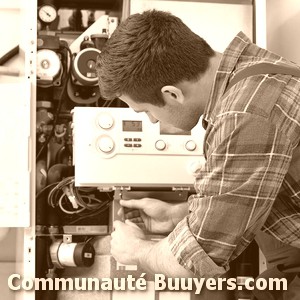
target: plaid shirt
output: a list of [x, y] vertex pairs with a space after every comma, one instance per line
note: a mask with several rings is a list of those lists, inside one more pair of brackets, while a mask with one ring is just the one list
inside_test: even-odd
[[297, 147], [300, 139], [300, 78], [279, 74], [272, 75], [268, 74], [251, 76], [240, 81], [226, 92], [226, 87], [236, 72], [252, 64], [264, 62], [293, 64], [279, 56], [255, 45], [240, 31], [225, 51], [216, 75], [210, 98], [203, 117], [207, 125], [204, 143], [204, 155], [207, 161], [196, 176], [195, 188], [197, 193], [189, 198], [189, 206], [190, 214], [178, 224], [168, 237], [170, 249], [181, 265], [200, 276], [207, 277], [219, 276], [227, 270], [229, 262], [241, 254], [253, 239], [257, 231], [261, 229], [283, 242], [300, 248], [300, 147]]

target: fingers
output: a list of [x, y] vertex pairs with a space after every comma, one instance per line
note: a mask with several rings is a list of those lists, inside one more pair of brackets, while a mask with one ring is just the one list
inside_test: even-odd
[[140, 211], [136, 209], [131, 210], [127, 209], [125, 209], [122, 207], [118, 210], [117, 214], [120, 218], [121, 220], [137, 218], [140, 217]]
[[137, 228], [141, 228], [140, 227], [130, 220], [125, 220], [125, 222], [124, 222], [117, 220], [115, 222], [114, 220], [113, 227], [115, 231], [116, 231], [123, 228], [126, 225], [124, 224], [129, 225]]
[[126, 231], [126, 226], [130, 226], [136, 228], [140, 230], [143, 230], [143, 228], [137, 224], [129, 220], [125, 220], [125, 222], [120, 221], [116, 220], [118, 221], [114, 221], [113, 225], [113, 229], [114, 229], [111, 234], [112, 239], [113, 238], [119, 234], [120, 232], [124, 232], [125, 229]]
[[[142, 222], [142, 220], [138, 206], [139, 207], [140, 207], [142, 202], [142, 200], [120, 200], [120, 203], [121, 207], [118, 211], [117, 213], [119, 217], [123, 220], [129, 219], [134, 222]], [[138, 204], [136, 203], [141, 202]]]
[[138, 209], [143, 209], [144, 207], [144, 203], [143, 199], [137, 199], [139, 200], [133, 199], [131, 200], [120, 200], [120, 205], [127, 208]]

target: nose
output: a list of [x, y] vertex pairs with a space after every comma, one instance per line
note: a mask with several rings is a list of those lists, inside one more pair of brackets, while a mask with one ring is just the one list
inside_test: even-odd
[[154, 116], [150, 115], [152, 114], [148, 112], [146, 113], [152, 124], [153, 123], [157, 123], [158, 122], [158, 118], [157, 120]]

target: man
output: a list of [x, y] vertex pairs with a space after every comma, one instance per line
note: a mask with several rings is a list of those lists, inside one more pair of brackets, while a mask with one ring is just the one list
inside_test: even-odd
[[[275, 74], [261, 74], [245, 77], [227, 89], [235, 74], [251, 65], [263, 62], [288, 65], [293, 64], [279, 56], [256, 46], [241, 31], [233, 40], [223, 54], [215, 52], [204, 40], [195, 34], [176, 17], [164, 12], [148, 11], [141, 14], [132, 15], [117, 28], [101, 53], [97, 66], [101, 96], [107, 99], [120, 98], [136, 111], [147, 113], [152, 122], [163, 122], [184, 130], [191, 130], [202, 116], [206, 132], [204, 147], [205, 164], [196, 177], [195, 187], [197, 194], [191, 196], [187, 203], [169, 204], [153, 199], [121, 201], [121, 206], [137, 210], [127, 213], [125, 223], [116, 220], [111, 245], [112, 255], [121, 263], [142, 265], [144, 269], [156, 273], [163, 273], [171, 277], [219, 277], [228, 270], [230, 262], [240, 255], [256, 236], [260, 246], [264, 250], [270, 266], [281, 264], [281, 271], [288, 270], [290, 265], [300, 265], [300, 170], [300, 151], [298, 146], [300, 138], [300, 79], [291, 75]], [[135, 223], [142, 219], [147, 229], [156, 233], [171, 233], [159, 242], [148, 241], [143, 232]], [[270, 240], [265, 246], [263, 234]]]

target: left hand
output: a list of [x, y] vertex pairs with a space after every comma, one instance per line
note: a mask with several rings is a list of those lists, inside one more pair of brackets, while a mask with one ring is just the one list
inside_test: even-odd
[[[165, 234], [170, 232], [176, 227], [177, 223], [183, 219], [188, 213], [188, 203], [186, 202], [174, 204], [169, 203], [157, 199], [149, 198], [140, 198], [142, 199], [120, 200], [120, 204], [122, 207], [118, 213], [121, 217], [123, 214], [125, 218], [140, 226], [141, 228], [145, 228], [149, 233]], [[128, 208], [127, 209], [125, 213], [124, 208]]]
[[128, 220], [126, 220], [125, 223], [118, 221], [114, 221], [114, 230], [111, 235], [111, 253], [114, 258], [120, 263], [125, 264], [138, 264], [140, 251], [141, 243], [146, 240], [146, 237], [142, 230], [135, 224]]

